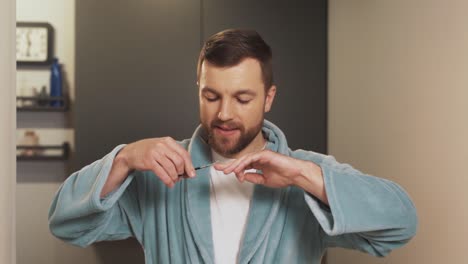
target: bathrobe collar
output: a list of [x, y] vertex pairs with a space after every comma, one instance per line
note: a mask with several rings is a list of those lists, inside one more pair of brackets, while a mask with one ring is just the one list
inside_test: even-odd
[[[205, 263], [214, 263], [214, 249], [212, 237], [211, 215], [210, 208], [210, 177], [209, 168], [198, 170], [196, 178], [184, 180], [184, 191], [185, 209], [189, 230]], [[271, 188], [261, 185], [255, 185], [253, 196], [251, 201], [245, 233], [240, 247], [239, 258], [239, 263], [246, 263], [250, 260], [269, 232], [279, 209], [279, 205], [284, 189], [275, 188]], [[212, 163], [211, 150], [206, 140], [206, 133], [200, 125], [195, 131], [191, 139], [188, 149], [195, 167]], [[270, 122], [264, 119], [262, 130], [263, 134], [267, 141], [266, 149], [286, 155], [288, 155], [288, 148], [285, 136], [280, 129]]]

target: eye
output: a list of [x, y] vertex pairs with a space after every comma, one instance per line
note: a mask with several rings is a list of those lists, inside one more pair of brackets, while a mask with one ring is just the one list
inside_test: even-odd
[[248, 104], [251, 100], [250, 99], [246, 100], [240, 99], [242, 98], [237, 98], [237, 101], [241, 104]]
[[207, 101], [212, 102], [213, 102], [219, 99], [219, 97], [215, 96], [213, 97], [205, 97]]

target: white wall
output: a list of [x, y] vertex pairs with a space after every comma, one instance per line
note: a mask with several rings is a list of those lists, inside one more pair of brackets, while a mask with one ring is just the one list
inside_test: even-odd
[[[75, 66], [75, 0], [45, 0], [41, 1], [29, 0], [17, 0], [16, 16], [18, 21], [25, 22], [25, 21], [38, 22], [48, 22], [53, 26], [55, 35], [55, 54], [63, 65], [63, 70], [65, 71], [65, 75], [69, 82], [70, 88], [70, 95], [74, 99]], [[45, 84], [49, 89], [49, 80], [50, 72], [41, 70], [19, 70], [17, 74], [18, 90], [24, 85], [30, 86], [35, 84], [37, 88]]]
[[16, 126], [15, 119], [15, 107], [14, 103], [15, 95], [15, 81], [14, 77], [15, 65], [15, 33], [14, 29], [15, 21], [15, 6], [14, 1], [10, 0], [0, 2], [0, 34], [1, 38], [0, 45], [0, 147], [0, 245], [0, 263], [4, 264], [15, 263], [15, 211], [14, 207], [15, 201], [14, 197], [15, 193], [15, 182], [16, 178], [15, 171], [15, 159], [13, 155], [15, 149], [14, 138], [14, 130]]
[[[53, 26], [54, 30], [55, 46], [54, 53], [62, 65], [62, 69], [64, 73], [65, 85], [68, 90], [72, 101], [74, 100], [75, 90], [75, 0], [45, 0], [41, 1], [29, 0], [17, 0], [16, 16], [17, 21], [26, 22], [48, 22]], [[18, 95], [27, 95], [32, 96], [32, 88], [34, 87], [39, 90], [42, 86], [46, 86], [48, 91], [50, 91], [50, 71], [44, 68], [38, 69], [25, 69], [19, 68], [16, 75], [17, 83], [16, 89]], [[48, 144], [55, 145], [63, 143], [56, 138], [63, 138], [73, 144], [74, 140], [74, 130], [69, 128], [50, 128], [36, 131], [40, 139], [40, 144]], [[18, 116], [19, 126], [23, 127], [23, 119], [26, 114], [22, 114]], [[17, 131], [17, 139], [20, 140], [25, 131]], [[61, 124], [60, 120], [57, 120], [56, 124]]]
[[417, 235], [405, 248], [393, 252], [387, 259], [377, 259], [363, 254], [340, 249], [331, 251], [327, 263], [399, 263], [444, 263], [459, 264], [466, 263], [466, 253], [468, 242], [468, 173], [466, 168], [468, 159], [468, 1], [406, 0], [378, 1], [372, 0], [330, 0], [329, 7], [329, 152], [341, 161], [350, 163], [368, 173], [396, 181], [404, 187], [412, 197], [417, 207], [420, 223]]
[[[67, 175], [65, 163], [57, 162], [45, 162], [38, 164], [30, 164], [19, 162], [17, 167], [18, 173], [18, 182], [16, 186], [17, 248], [17, 264], [29, 263], [48, 264], [71, 263], [99, 263], [97, 254], [93, 247], [82, 249], [68, 245], [52, 236], [48, 228], [48, 210], [53, 196], [61, 184], [60, 179], [64, 180]], [[27, 21], [48, 22], [54, 27], [55, 35], [55, 54], [63, 65], [65, 75], [71, 98], [74, 99], [75, 33], [75, 0], [45, 0], [41, 1], [27, 0], [17, 0], [16, 16], [18, 21]], [[25, 122], [24, 119], [31, 119], [28, 115], [23, 113], [18, 116], [18, 125], [25, 123], [44, 125], [44, 123], [59, 124], [56, 128], [49, 128], [54, 125], [47, 125], [40, 129], [33, 127], [39, 136], [42, 144], [60, 144], [66, 140], [73, 144], [74, 140], [73, 129], [60, 127], [61, 122], [48, 119], [57, 119], [61, 113], [34, 114], [33, 117], [41, 120]], [[16, 76], [17, 84], [17, 91], [33, 86], [39, 87], [43, 85], [49, 86], [50, 70], [29, 70], [19, 69]], [[15, 138], [20, 139], [24, 132], [25, 128], [16, 130]]]

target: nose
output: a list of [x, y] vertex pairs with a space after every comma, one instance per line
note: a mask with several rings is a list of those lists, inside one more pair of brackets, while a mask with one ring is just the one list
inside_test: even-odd
[[224, 100], [221, 104], [219, 113], [218, 114], [218, 119], [224, 121], [231, 120], [233, 117], [232, 108], [228, 100]]

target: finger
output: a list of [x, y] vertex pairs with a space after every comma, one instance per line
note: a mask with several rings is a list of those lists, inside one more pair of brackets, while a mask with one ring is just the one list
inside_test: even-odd
[[255, 168], [256, 162], [261, 158], [261, 154], [259, 153], [247, 157], [239, 162], [239, 164], [232, 170], [236, 173], [246, 170], [246, 168]]
[[174, 140], [173, 139], [169, 139], [168, 141], [167, 139], [168, 145], [173, 151], [174, 151], [183, 159], [184, 163], [184, 173], [191, 177], [194, 177], [196, 174], [190, 155], [186, 149], [185, 149], [181, 146]]
[[240, 158], [232, 162], [223, 169], [223, 172], [226, 174], [228, 174], [234, 171], [234, 170], [243, 160], [247, 158], [248, 155], [245, 156]]
[[246, 166], [243, 170], [233, 171], [234, 175], [237, 177], [240, 182], [243, 182], [244, 180], [244, 173], [248, 172], [246, 171], [253, 168], [251, 165], [247, 165], [249, 166]]
[[222, 163], [218, 162], [213, 165], [213, 166], [216, 170], [221, 171], [222, 171], [234, 162]]
[[158, 176], [161, 181], [166, 185], [171, 188], [173, 187], [175, 183], [173, 181], [168, 175], [164, 169], [155, 161], [153, 159], [152, 164], [152, 170], [155, 175]]
[[176, 181], [178, 177], [179, 177], [176, 169], [174, 164], [168, 158], [164, 156], [161, 156], [156, 160], [166, 172], [173, 181]]
[[255, 184], [265, 184], [266, 179], [263, 175], [255, 173], [245, 173], [244, 176], [245, 180], [246, 180]]
[[185, 166], [184, 159], [177, 153], [173, 151], [169, 151], [165, 153], [166, 157], [174, 164], [176, 171], [178, 175], [183, 175], [185, 171]]
[[238, 182], [243, 182], [244, 173], [242, 170], [241, 172], [235, 173], [236, 178], [240, 181]]
[[253, 169], [255, 168], [251, 165], [253, 164], [248, 164], [250, 165], [247, 165], [244, 169], [239, 172], [239, 177], [238, 177], [241, 182], [244, 182], [245, 178], [245, 174], [248, 173], [252, 173], [247, 170]]

